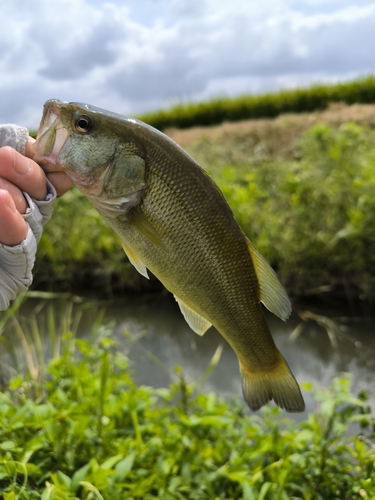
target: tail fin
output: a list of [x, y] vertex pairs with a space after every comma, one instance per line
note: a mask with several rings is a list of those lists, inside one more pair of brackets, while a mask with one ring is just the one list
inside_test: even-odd
[[250, 409], [254, 411], [258, 410], [264, 405], [272, 400], [281, 408], [289, 412], [303, 412], [305, 408], [305, 404], [298, 384], [285, 360], [279, 352], [279, 361], [275, 368], [271, 371], [254, 371], [249, 367], [240, 362], [240, 368], [242, 379], [242, 387], [244, 398]]

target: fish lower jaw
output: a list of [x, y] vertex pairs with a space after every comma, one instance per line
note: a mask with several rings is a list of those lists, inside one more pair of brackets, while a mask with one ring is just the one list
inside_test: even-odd
[[56, 156], [50, 156], [48, 157], [44, 157], [43, 161], [42, 162], [38, 162], [43, 169], [46, 173], [57, 172], [64, 172], [64, 169], [63, 169], [56, 164]]
[[43, 124], [38, 132], [36, 141], [32, 146], [33, 156], [30, 157], [41, 166], [45, 172], [60, 172], [65, 170], [59, 165], [57, 158], [69, 142], [70, 133], [63, 125], [60, 119], [59, 112], [47, 112], [43, 118]]
[[34, 161], [40, 165], [46, 173], [52, 172], [63, 171], [63, 169], [56, 165], [56, 154], [52, 155], [46, 156], [40, 150], [40, 145], [37, 141], [29, 146], [29, 152], [28, 156]]

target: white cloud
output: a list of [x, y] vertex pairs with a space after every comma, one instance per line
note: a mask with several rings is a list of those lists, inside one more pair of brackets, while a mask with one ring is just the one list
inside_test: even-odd
[[44, 100], [54, 97], [66, 100], [83, 101], [130, 115], [178, 101], [212, 97], [219, 94], [232, 95], [306, 84], [318, 80], [333, 81], [375, 71], [375, 58], [373, 48], [375, 44], [375, 3], [360, 0], [354, 5], [347, 0], [306, 0], [302, 1], [280, 0], [269, 2], [241, 0], [129, 0], [125, 2], [117, 0], [34, 0], [32, 10], [26, 0], [0, 1], [2, 24], [0, 35], [0, 122], [10, 121], [33, 127], [38, 125]]

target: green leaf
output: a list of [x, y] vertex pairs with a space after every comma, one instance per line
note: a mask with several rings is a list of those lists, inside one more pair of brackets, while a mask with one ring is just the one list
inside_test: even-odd
[[14, 492], [13, 491], [11, 492], [4, 492], [2, 493], [4, 500], [17, 500], [17, 498]]
[[16, 447], [16, 443], [12, 441], [5, 441], [1, 443], [0, 444], [0, 448], [3, 450], [11, 450], [15, 448]]
[[297, 433], [296, 437], [295, 435], [295, 440], [301, 442], [309, 442], [313, 441], [314, 437], [314, 432], [311, 430], [305, 429]]
[[98, 498], [100, 500], [104, 500], [104, 499], [98, 490], [94, 485], [90, 483], [85, 481], [81, 481], [80, 484], [86, 489], [94, 494], [94, 498]]
[[130, 471], [132, 469], [135, 457], [135, 453], [131, 453], [125, 458], [119, 462], [117, 464], [115, 468], [116, 470], [116, 474], [114, 478], [119, 481], [122, 481]]
[[80, 483], [81, 482], [85, 479], [87, 475], [90, 468], [91, 463], [89, 463], [83, 466], [75, 472], [72, 478], [71, 487], [70, 487], [72, 492], [76, 492]]
[[312, 383], [308, 382], [303, 382], [300, 384], [302, 388], [306, 391], [312, 391], [314, 387]]
[[249, 483], [245, 481], [243, 484], [243, 500], [257, 500], [254, 492], [252, 488]]
[[51, 477], [55, 486], [59, 486], [59, 485], [63, 486], [66, 490], [70, 490], [71, 486], [71, 478], [61, 471], [59, 469], [55, 474], [51, 474]]
[[334, 400], [326, 400], [321, 403], [321, 413], [326, 417], [331, 417], [333, 414], [335, 409], [336, 403]]
[[265, 482], [262, 486], [260, 490], [259, 495], [257, 499], [258, 500], [264, 500], [268, 492], [268, 491], [272, 485], [273, 484], [269, 482]]
[[101, 468], [106, 469], [112, 469], [115, 464], [116, 464], [122, 459], [123, 455], [121, 454], [109, 458], [101, 464]]

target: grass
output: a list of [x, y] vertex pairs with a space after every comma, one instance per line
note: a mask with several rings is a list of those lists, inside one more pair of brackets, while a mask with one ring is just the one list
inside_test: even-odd
[[301, 88], [260, 95], [247, 95], [234, 98], [222, 97], [212, 101], [176, 105], [168, 110], [162, 110], [142, 115], [140, 119], [161, 130], [172, 127], [185, 128], [196, 126], [208, 126], [218, 124], [227, 121], [236, 121], [248, 119], [273, 118], [284, 113], [306, 113], [327, 108], [333, 102], [343, 102], [349, 105], [357, 103], [375, 103], [375, 78], [373, 74], [353, 81], [329, 85], [318, 84], [307, 88]]
[[[200, 381], [188, 381], [178, 366], [169, 388], [157, 389], [136, 385], [132, 379], [130, 361], [113, 340], [111, 327], [103, 326], [100, 316], [89, 340], [78, 340], [70, 330], [58, 332], [57, 317], [49, 313], [52, 339], [59, 339], [60, 347], [49, 361], [43, 357], [43, 369], [37, 373], [27, 370], [10, 378], [0, 393], [0, 498], [6, 500], [27, 499], [57, 500], [74, 499], [88, 500], [99, 499], [225, 499], [264, 500], [287, 499], [348, 500], [375, 497], [375, 449], [373, 443], [375, 435], [375, 419], [363, 393], [356, 397], [351, 394], [349, 375], [334, 379], [331, 388], [315, 390], [308, 383], [303, 389], [312, 392], [318, 408], [297, 425], [276, 408], [267, 407], [260, 413], [250, 415], [243, 402], [238, 400], [224, 401], [212, 393], [205, 394], [199, 391]], [[67, 308], [62, 316], [66, 325], [74, 327], [71, 311]], [[217, 353], [206, 374], [219, 362]]]

